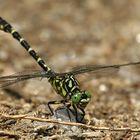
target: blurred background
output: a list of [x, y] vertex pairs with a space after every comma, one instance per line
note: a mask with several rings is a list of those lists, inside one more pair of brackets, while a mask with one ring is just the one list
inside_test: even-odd
[[[0, 1], [1, 2], [0, 6], [1, 16], [13, 25], [31, 45], [47, 63], [54, 69], [60, 71], [82, 64], [111, 64], [123, 62], [135, 61], [139, 60], [140, 56], [140, 30], [139, 21], [140, 17], [139, 10], [139, 1], [137, 0], [118, 1], [112, 0], [100, 0], [96, 1], [90, 0], [36, 0], [33, 1], [23, 0], [20, 1], [14, 0], [12, 1]], [[9, 67], [11, 64], [11, 68], [18, 70], [22, 70], [27, 67], [38, 68], [37, 64], [32, 59], [20, 46], [20, 45], [7, 34], [1, 33], [0, 36], [0, 43], [1, 49], [0, 54], [1, 60], [0, 58], [1, 63], [6, 63], [5, 67]]]
[[[0, 12], [2, 17], [14, 26], [36, 51], [54, 71], [60, 72], [64, 72], [71, 69], [73, 67], [86, 64], [104, 64], [108, 65], [113, 64], [119, 64], [129, 62], [140, 61], [140, 0], [125, 0], [121, 1], [111, 0], [38, 0], [4, 0], [6, 1], [0, 0]], [[140, 84], [139, 75], [140, 71], [138, 66], [123, 71], [117, 76], [113, 78], [106, 77], [95, 79], [90, 75], [82, 75], [78, 77], [81, 82], [82, 88], [88, 89], [92, 92], [93, 96], [92, 100], [87, 110], [89, 117], [97, 123], [94, 119], [99, 119], [103, 118], [106, 119], [105, 124], [107, 125], [116, 123], [119, 127], [119, 124], [116, 120], [120, 121], [120, 126], [129, 122], [128, 118], [140, 115], [139, 111], [140, 103], [139, 105], [140, 97]], [[41, 69], [38, 65], [20, 45], [8, 34], [0, 32], [0, 71], [1, 75], [7, 75], [30, 69]], [[38, 79], [27, 83], [19, 90], [23, 97], [29, 98], [37, 102], [45, 102], [57, 96], [52, 89], [46, 80], [39, 81]], [[9, 101], [12, 100], [8, 95], [1, 93], [1, 99], [5, 99], [5, 95]], [[136, 126], [140, 123], [138, 119], [135, 124], [132, 119], [129, 124]], [[112, 118], [116, 117], [115, 122]], [[15, 87], [18, 89], [19, 85]]]

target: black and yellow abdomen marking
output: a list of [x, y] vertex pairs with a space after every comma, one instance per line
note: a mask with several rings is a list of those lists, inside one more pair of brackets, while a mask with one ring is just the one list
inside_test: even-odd
[[49, 72], [53, 73], [53, 71], [45, 64], [44, 60], [41, 59], [37, 54], [30, 46], [27, 41], [24, 40], [24, 38], [22, 38], [20, 34], [6, 21], [0, 17], [0, 30], [4, 31], [5, 32], [10, 33], [13, 37], [14, 38], [19, 41], [19, 42], [23, 48], [25, 48], [28, 52], [36, 61], [43, 69], [44, 70], [47, 72]]

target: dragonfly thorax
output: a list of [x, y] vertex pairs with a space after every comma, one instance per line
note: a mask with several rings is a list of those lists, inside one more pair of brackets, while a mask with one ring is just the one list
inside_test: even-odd
[[79, 86], [78, 82], [73, 75], [67, 75], [63, 76], [58, 76], [52, 77], [49, 79], [49, 83], [50, 82], [52, 86], [55, 90], [57, 93], [58, 94], [62, 96], [62, 97], [66, 99], [70, 99], [73, 94], [77, 91], [79, 91]]
[[63, 76], [56, 76], [49, 79], [49, 81], [57, 93], [62, 96], [65, 100], [71, 100], [72, 104], [77, 106], [81, 108], [85, 108], [88, 103], [90, 100], [91, 96], [89, 92], [85, 91], [81, 91], [79, 85], [79, 84], [76, 78], [72, 75], [67, 75]]

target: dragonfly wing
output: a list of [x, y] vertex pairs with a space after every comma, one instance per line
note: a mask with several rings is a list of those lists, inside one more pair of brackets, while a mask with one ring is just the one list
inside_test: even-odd
[[25, 71], [17, 73], [12, 75], [6, 76], [1, 76], [0, 79], [0, 88], [3, 88], [10, 85], [23, 81], [30, 79], [36, 78], [39, 77], [44, 78], [42, 77], [47, 77], [48, 75], [44, 72], [46, 71], [41, 71], [35, 70], [33, 71]]
[[133, 62], [124, 64], [116, 65], [86, 65], [75, 67], [70, 71], [66, 73], [61, 73], [61, 75], [70, 74], [77, 75], [79, 74], [92, 72], [92, 73], [104, 75], [118, 72], [121, 67], [123, 67], [133, 65], [140, 65], [140, 61], [138, 62]]
[[0, 88], [3, 88], [9, 86], [18, 82], [22, 81], [24, 80], [20, 80], [14, 79], [16, 80], [7, 80], [3, 81], [5, 80], [1, 81], [0, 79]]
[[63, 75], [61, 76], [68, 74], [73, 75], [77, 75], [85, 73], [91, 73], [97, 75], [105, 75], [113, 73], [117, 73], [119, 71], [119, 67], [105, 67], [107, 66], [103, 67], [105, 66], [93, 65], [85, 65], [81, 66], [75, 67], [70, 71], [65, 73], [56, 74], [59, 75]]

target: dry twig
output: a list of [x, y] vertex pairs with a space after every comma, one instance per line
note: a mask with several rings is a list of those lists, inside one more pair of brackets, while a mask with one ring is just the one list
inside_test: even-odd
[[98, 127], [90, 125], [80, 123], [70, 122], [66, 122], [58, 120], [50, 119], [40, 118], [32, 116], [24, 115], [14, 115], [0, 114], [1, 119], [2, 118], [11, 119], [26, 119], [34, 121], [38, 121], [43, 122], [52, 123], [64, 125], [75, 126], [84, 128], [88, 129], [87, 128], [89, 129], [96, 130], [106, 131], [104, 130], [109, 131], [123, 131], [136, 132], [140, 132], [140, 128], [128, 128], [130, 127], [122, 128], [115, 128], [111, 127], [113, 128], [107, 127]]

